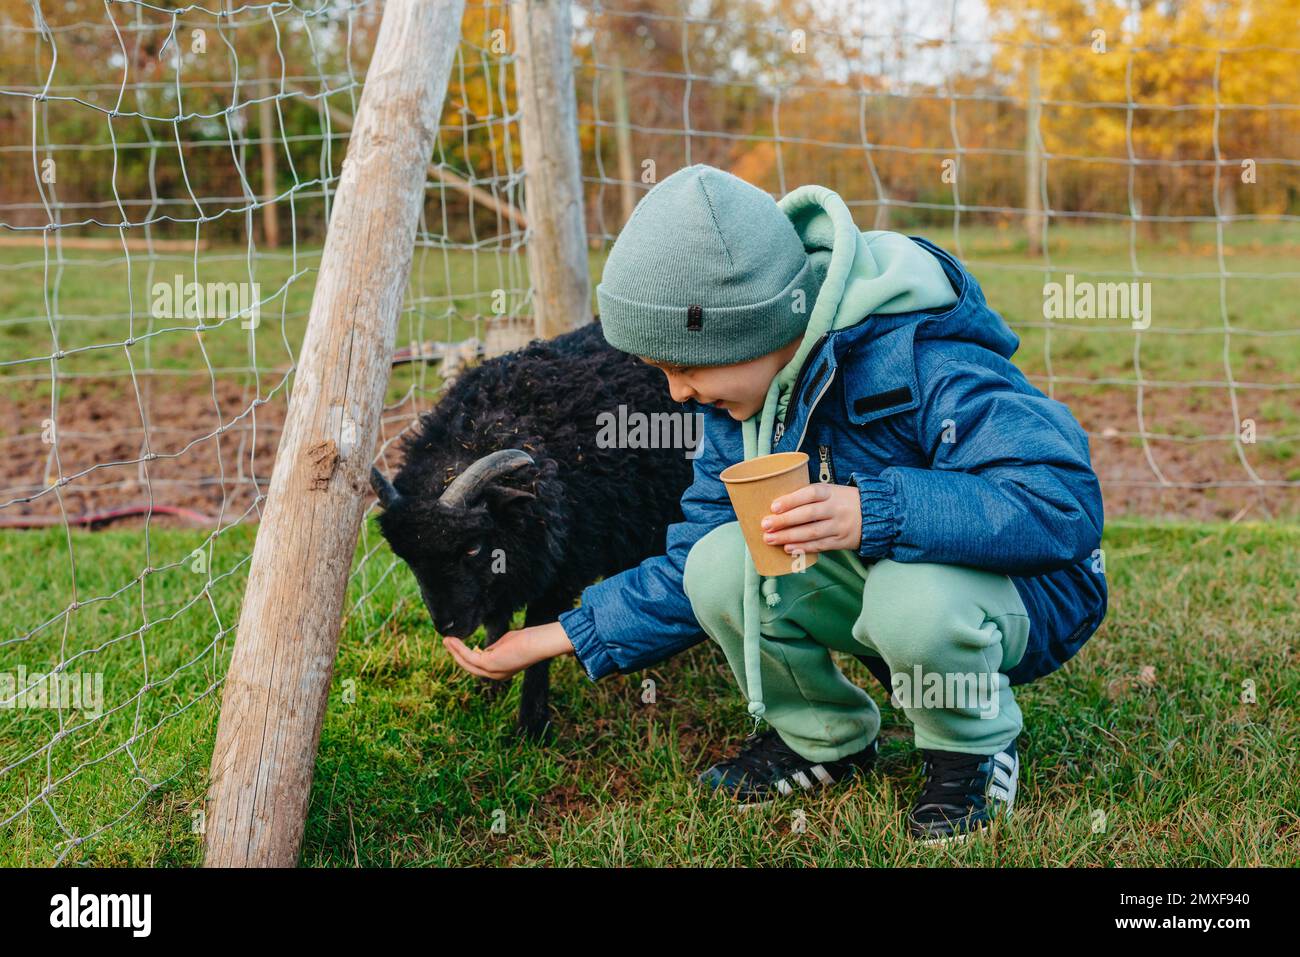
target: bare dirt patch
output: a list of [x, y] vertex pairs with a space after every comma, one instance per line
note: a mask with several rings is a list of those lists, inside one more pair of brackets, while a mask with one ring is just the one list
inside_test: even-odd
[[[130, 382], [89, 380], [61, 384], [58, 407], [58, 458], [48, 440], [49, 399], [8, 388], [0, 409], [0, 525], [77, 522], [89, 516], [104, 516], [90, 527], [125, 524], [196, 525], [232, 522], [252, 509], [257, 494], [266, 494], [286, 409], [286, 397], [279, 378], [263, 376], [261, 401], [252, 385], [199, 375], [142, 380], [139, 401]], [[1180, 517], [1200, 520], [1293, 518], [1300, 514], [1300, 488], [1253, 483], [1295, 481], [1300, 459], [1287, 457], [1295, 442], [1268, 443], [1288, 428], [1269, 413], [1286, 393], [1244, 390], [1238, 396], [1240, 418], [1255, 418], [1261, 442], [1241, 446], [1244, 465], [1232, 438], [1235, 420], [1221, 388], [1152, 388], [1144, 394], [1142, 420], [1131, 388], [1058, 388], [1054, 397], [1067, 404], [1089, 434], [1092, 463], [1102, 483], [1107, 517]], [[415, 398], [385, 411], [380, 441], [387, 442], [409, 425], [417, 411]]]
[[[165, 526], [193, 526], [231, 523], [251, 510], [258, 495], [266, 493], [287, 408], [286, 390], [274, 388], [281, 379], [263, 376], [261, 397], [252, 385], [198, 375], [191, 378], [142, 383], [139, 400], [130, 382], [86, 381], [61, 385], [57, 412], [58, 450], [50, 442], [50, 403], [47, 396], [0, 401], [0, 525], [56, 524], [103, 516], [89, 526], [153, 523]], [[386, 441], [410, 424], [415, 406], [409, 401], [385, 411], [380, 440]]]
[[1196, 387], [1164, 387], [1144, 391], [1140, 419], [1135, 391], [1129, 389], [1091, 389], [1073, 392], [1058, 387], [1055, 398], [1065, 403], [1089, 434], [1091, 460], [1102, 486], [1107, 517], [1182, 518], [1198, 520], [1267, 520], [1300, 516], [1300, 487], [1264, 484], [1296, 481], [1300, 458], [1285, 457], [1297, 446], [1294, 440], [1282, 441], [1289, 427], [1271, 411], [1279, 397], [1273, 392], [1245, 390], [1238, 393], [1238, 417], [1256, 422], [1256, 443], [1235, 443], [1236, 420], [1223, 389]]

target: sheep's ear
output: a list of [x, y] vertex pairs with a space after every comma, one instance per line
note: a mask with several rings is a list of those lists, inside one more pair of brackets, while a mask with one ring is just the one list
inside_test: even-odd
[[370, 473], [370, 483], [383, 509], [388, 510], [400, 504], [402, 500], [400, 494], [384, 475], [376, 468], [372, 466]]
[[534, 493], [523, 490], [501, 485], [491, 485], [483, 493], [493, 507], [499, 507], [516, 501], [529, 500], [537, 498]]

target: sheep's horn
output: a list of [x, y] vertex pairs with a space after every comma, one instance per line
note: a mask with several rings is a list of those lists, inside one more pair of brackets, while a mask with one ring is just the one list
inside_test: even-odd
[[402, 503], [401, 495], [383, 474], [376, 468], [372, 466], [370, 473], [370, 484], [384, 510], [388, 510]]
[[506, 449], [491, 453], [477, 460], [455, 478], [440, 497], [439, 503], [450, 506], [466, 507], [496, 478], [526, 465], [536, 464], [530, 455], [520, 449]]

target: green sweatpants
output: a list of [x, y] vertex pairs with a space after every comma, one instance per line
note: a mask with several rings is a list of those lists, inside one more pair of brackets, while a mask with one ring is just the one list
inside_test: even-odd
[[[771, 608], [761, 601], [761, 673], [767, 720], [789, 747], [811, 761], [831, 761], [860, 750], [877, 737], [881, 714], [871, 697], [845, 677], [834, 664], [829, 650], [880, 656], [890, 668], [893, 698], [912, 723], [917, 747], [980, 754], [1000, 752], [1020, 731], [1023, 720], [1005, 671], [1017, 665], [1026, 650], [1030, 622], [1024, 605], [1008, 576], [963, 566], [882, 560], [866, 564], [851, 550], [821, 552], [814, 566], [777, 578], [780, 602]], [[746, 547], [737, 521], [713, 529], [693, 545], [685, 566], [684, 589], [702, 629], [721, 646], [743, 693], [745, 686], [742, 608]]]

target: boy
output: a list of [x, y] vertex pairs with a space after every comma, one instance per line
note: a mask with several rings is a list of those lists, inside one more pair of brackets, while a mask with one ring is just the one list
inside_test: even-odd
[[[443, 638], [456, 661], [473, 674], [502, 679], [543, 658], [574, 652], [591, 678], [643, 668], [710, 636], [720, 644], [754, 715], [771, 725], [698, 780], [747, 803], [841, 782], [872, 766], [881, 719], [874, 701], [835, 667], [831, 649], [857, 654], [888, 687], [910, 721], [923, 756], [925, 784], [909, 815], [909, 833], [927, 843], [965, 838], [1013, 806], [1019, 767], [1015, 743], [1023, 722], [1011, 687], [1051, 673], [1077, 652], [1106, 615], [1107, 587], [1098, 557], [1104, 509], [1085, 434], [1065, 406], [1035, 389], [1009, 360], [1020, 342], [958, 261], [928, 242], [884, 231], [859, 232], [840, 196], [822, 186], [801, 186], [778, 201], [729, 173], [699, 163], [669, 176], [643, 197], [609, 255], [597, 293], [605, 339], [664, 370], [673, 399], [703, 411], [705, 426], [691, 485], [682, 498], [684, 521], [669, 527], [666, 554], [584, 589], [581, 604], [550, 624], [507, 633], [486, 651]], [[807, 450], [816, 482], [773, 501], [764, 537], [791, 554], [791, 574], [759, 579], [718, 472], [755, 454]]]

